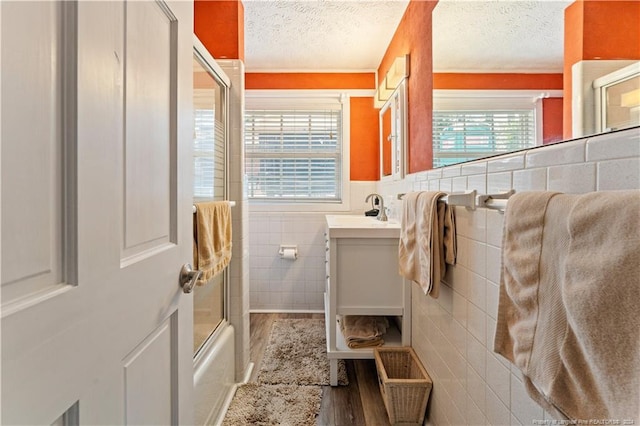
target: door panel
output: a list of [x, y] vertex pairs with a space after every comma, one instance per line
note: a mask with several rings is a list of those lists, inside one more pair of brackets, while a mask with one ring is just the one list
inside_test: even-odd
[[[3, 305], [34, 292], [64, 282], [63, 271], [62, 150], [63, 143], [57, 106], [60, 101], [60, 68], [50, 60], [56, 57], [61, 47], [58, 24], [61, 6], [53, 2], [44, 4], [30, 2], [26, 4], [6, 3], [1, 26], [4, 38], [20, 37], [23, 44], [2, 45], [2, 75], [7, 75], [2, 88], [3, 97], [2, 108], [3, 113], [2, 138], [12, 135], [16, 143], [2, 145], [2, 204], [23, 207], [3, 211], [2, 220], [3, 228], [16, 231], [3, 234], [2, 297]], [[25, 162], [11, 159], [30, 159]]]
[[133, 2], [126, 5], [125, 73], [126, 77], [125, 90], [126, 101], [125, 138], [125, 189], [126, 195], [125, 204], [124, 255], [129, 256], [158, 247], [171, 241], [175, 243], [175, 214], [171, 214], [171, 200], [175, 198], [175, 163], [175, 121], [175, 86], [170, 83], [175, 80], [175, 72], [171, 65], [176, 62], [175, 20], [156, 2]]
[[[37, 253], [45, 253], [60, 270], [51, 282], [61, 283], [77, 263], [73, 283], [2, 315], [2, 424], [52, 424], [72, 408], [80, 424], [192, 424], [193, 336], [191, 296], [183, 294], [177, 281], [181, 265], [192, 260], [191, 140], [194, 125], [191, 112], [193, 4], [186, 2], [63, 2], [0, 2], [0, 8], [2, 23], [2, 205], [2, 270], [14, 273], [8, 263], [24, 260], [25, 255], [8, 255], [18, 244], [25, 208], [37, 210], [33, 232], [24, 244]], [[31, 152], [24, 152], [23, 128], [34, 133], [40, 124], [28, 115], [39, 110], [54, 123], [41, 135], [60, 134], [63, 142], [41, 139], [38, 146], [53, 147], [46, 164], [36, 162], [38, 170], [31, 170]], [[53, 101], [40, 104], [43, 91], [19, 93], [5, 89], [19, 84], [22, 76], [52, 73], [61, 66], [62, 82], [53, 86]], [[73, 38], [54, 48], [42, 63], [15, 62], [5, 69], [5, 51], [12, 45], [18, 53], [32, 48], [32, 43], [56, 46], [54, 34]], [[25, 206], [5, 197], [5, 184], [15, 185], [6, 194], [36, 193], [41, 197]], [[27, 167], [33, 174], [19, 181], [13, 180], [19, 166]], [[15, 22], [31, 30], [27, 37], [16, 29], [4, 23]], [[28, 8], [43, 8], [47, 25], [40, 22], [41, 16]], [[46, 189], [38, 188], [50, 177], [58, 176]], [[51, 4], [64, 5], [58, 12], [50, 13]], [[37, 271], [44, 261], [40, 261], [29, 269]], [[13, 107], [18, 115], [6, 115]], [[9, 120], [21, 120], [11, 128]]]
[[[176, 424], [176, 420], [172, 415], [172, 409], [176, 404], [175, 398], [170, 391], [176, 387], [172, 383], [174, 379], [172, 374], [175, 370], [175, 361], [172, 356], [172, 341], [176, 342], [172, 337], [171, 328], [171, 319], [166, 321], [126, 357], [123, 363], [125, 383], [126, 413], [126, 424], [139, 425], [163, 425]], [[139, 395], [145, 395], [144, 399], [140, 399]]]

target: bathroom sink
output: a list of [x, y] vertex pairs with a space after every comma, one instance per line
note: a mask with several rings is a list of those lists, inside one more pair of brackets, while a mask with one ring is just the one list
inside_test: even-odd
[[378, 221], [375, 217], [371, 217], [356, 215], [326, 215], [326, 220], [331, 236], [336, 237], [361, 238], [398, 238], [400, 234], [400, 223], [394, 220], [384, 221]]

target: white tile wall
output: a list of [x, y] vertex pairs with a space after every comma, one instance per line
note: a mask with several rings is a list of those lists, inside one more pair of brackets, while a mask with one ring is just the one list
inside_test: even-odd
[[523, 169], [524, 165], [524, 159], [525, 157], [523, 153], [519, 153], [515, 154], [507, 155], [500, 156], [494, 159], [488, 160], [488, 172], [494, 172]]
[[[440, 298], [434, 299], [424, 295], [415, 285], [412, 294], [412, 344], [433, 381], [433, 389], [428, 409], [427, 423], [435, 425], [531, 425], [533, 420], [553, 419], [528, 397], [518, 370], [492, 351], [496, 323], [500, 270], [500, 249], [502, 242], [503, 214], [482, 209], [471, 212], [458, 207], [456, 211], [458, 239], [458, 264], [447, 271]], [[480, 193], [495, 190], [552, 190], [569, 193], [580, 193], [601, 190], [640, 189], [640, 129], [635, 129], [538, 148], [525, 152], [427, 172], [408, 176], [401, 185], [380, 183], [377, 191], [391, 199], [396, 193], [429, 189], [476, 190]], [[396, 204], [394, 212], [401, 211]]]
[[598, 161], [623, 158], [640, 157], [640, 144], [638, 140], [638, 130], [634, 131], [624, 132], [624, 134], [616, 133], [603, 135], [597, 138], [592, 138], [587, 140], [586, 149], [587, 161]]
[[543, 167], [539, 168], [520, 170], [514, 171], [513, 176], [513, 188], [517, 191], [529, 191], [533, 190], [542, 191], [546, 190], [547, 182], [547, 168]]
[[[250, 311], [324, 311], [325, 267], [325, 242], [324, 238], [326, 214], [338, 214], [338, 212], [262, 212], [250, 209], [249, 220], [249, 243], [251, 248], [250, 269]], [[370, 204], [365, 203], [366, 196], [375, 191], [375, 182], [353, 182], [350, 187], [350, 211], [341, 213], [361, 214], [370, 208]], [[294, 261], [281, 259], [278, 252], [281, 244], [295, 244], [298, 248], [298, 258]]]
[[578, 164], [570, 164], [559, 166], [553, 166], [548, 168], [548, 179], [547, 186], [549, 191], [557, 191], [574, 194], [587, 192], [596, 190], [596, 163], [580, 163]]
[[[458, 230], [458, 264], [447, 271], [439, 300], [427, 297], [414, 285], [412, 291], [412, 344], [434, 383], [428, 410], [427, 423], [437, 425], [485, 425], [532, 424], [532, 420], [552, 418], [528, 397], [518, 370], [492, 351], [497, 312], [503, 215], [497, 212], [480, 209], [471, 212], [459, 207], [456, 211]], [[395, 195], [413, 190], [476, 190], [480, 193], [499, 191], [553, 190], [570, 193], [578, 193], [599, 190], [640, 189], [640, 128], [627, 131], [538, 148], [525, 152], [407, 176], [403, 181], [378, 183], [354, 182], [351, 186], [351, 213], [359, 214], [369, 207], [363, 201], [368, 193], [377, 192], [383, 195], [392, 217], [399, 217], [400, 207]], [[305, 311], [323, 310], [324, 272], [324, 215], [330, 213], [267, 213], [250, 211], [248, 215], [251, 255], [249, 264], [250, 280], [250, 310]], [[277, 253], [280, 244], [298, 244], [300, 255], [295, 262], [281, 260]]]
[[[251, 253], [250, 275], [251, 279], [251, 310], [322, 310], [323, 304], [324, 280], [325, 276], [324, 223], [324, 214], [304, 213], [262, 213], [250, 215], [249, 226]], [[298, 248], [298, 257], [295, 261], [282, 259], [278, 252], [281, 244], [295, 244]]]
[[527, 168], [543, 167], [555, 165], [570, 164], [577, 164], [585, 161], [586, 138], [574, 141], [561, 143], [547, 146], [542, 149], [540, 148], [531, 150], [526, 153], [525, 162]]
[[598, 190], [627, 189], [637, 188], [640, 183], [640, 159], [636, 158], [628, 158], [626, 159], [619, 159], [599, 162], [597, 166], [597, 184]]

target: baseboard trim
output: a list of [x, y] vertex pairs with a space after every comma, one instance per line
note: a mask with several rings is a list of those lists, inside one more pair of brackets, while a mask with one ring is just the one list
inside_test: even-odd
[[237, 389], [240, 385], [248, 383], [252, 373], [255, 366], [254, 362], [250, 362], [247, 367], [242, 382], [233, 385], [225, 400], [223, 405], [222, 405], [220, 413], [215, 422], [211, 423], [217, 426], [220, 426], [223, 422]]
[[234, 384], [229, 391], [222, 407], [221, 408], [220, 413], [213, 423], [206, 422], [208, 424], [212, 424], [216, 426], [221, 426], [235, 394], [239, 384]]
[[245, 371], [245, 373], [241, 383], [243, 384], [248, 383], [255, 366], [255, 363], [251, 362], [250, 362], [247, 367]]
[[291, 314], [295, 313], [306, 314], [324, 314], [325, 311], [323, 309], [319, 310], [297, 310], [275, 309], [250, 309], [248, 313], [278, 313]]

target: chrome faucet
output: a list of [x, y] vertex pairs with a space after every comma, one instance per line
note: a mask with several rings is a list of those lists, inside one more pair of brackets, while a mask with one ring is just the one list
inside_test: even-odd
[[386, 214], [384, 205], [384, 201], [383, 197], [378, 194], [374, 193], [373, 193], [371, 194], [370, 194], [366, 197], [365, 202], [368, 202], [371, 197], [378, 197], [376, 198], [380, 200], [380, 208], [377, 216], [376, 217], [377, 220], [384, 221], [388, 221], [388, 218]]

